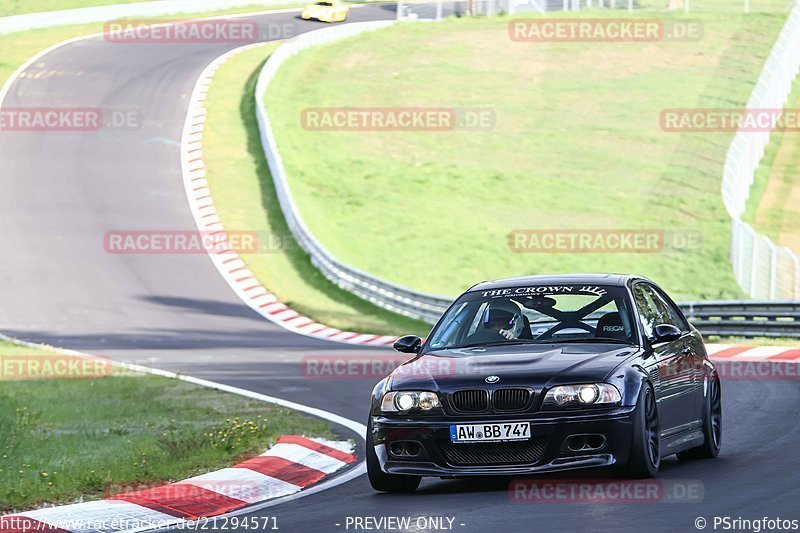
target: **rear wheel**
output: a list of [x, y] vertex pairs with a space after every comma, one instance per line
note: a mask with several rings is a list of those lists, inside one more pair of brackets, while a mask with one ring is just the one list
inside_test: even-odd
[[709, 382], [707, 394], [705, 400], [705, 408], [703, 425], [704, 443], [700, 446], [676, 454], [680, 460], [703, 459], [714, 458], [718, 456], [721, 447], [722, 425], [721, 389], [719, 380], [715, 375]]
[[372, 441], [372, 424], [370, 419], [367, 426], [368, 427], [366, 439], [366, 458], [368, 478], [373, 489], [383, 492], [413, 492], [419, 485], [421, 481], [421, 477], [408, 475], [388, 474], [382, 471]]
[[629, 462], [627, 466], [627, 472], [631, 477], [640, 478], [650, 478], [655, 477], [659, 469], [661, 460], [660, 451], [660, 428], [655, 394], [650, 384], [644, 384], [640, 393], [639, 400], [635, 412], [634, 431]]

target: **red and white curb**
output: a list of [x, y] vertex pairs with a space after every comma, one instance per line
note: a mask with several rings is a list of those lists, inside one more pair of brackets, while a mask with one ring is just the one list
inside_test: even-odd
[[719, 361], [731, 361], [754, 362], [768, 361], [777, 362], [791, 362], [800, 363], [800, 347], [772, 346], [735, 345], [725, 344], [706, 344], [707, 353], [712, 360]]
[[229, 468], [198, 476], [176, 483], [114, 495], [104, 500], [47, 508], [0, 517], [0, 533], [20, 533], [34, 531], [67, 532], [96, 532], [141, 531], [177, 525], [189, 521], [218, 516], [257, 503], [297, 493], [356, 460], [351, 443], [293, 436], [284, 436], [264, 454]]
[[[235, 249], [231, 249], [220, 253], [209, 253], [213, 263], [226, 281], [247, 305], [262, 316], [292, 332], [312, 337], [349, 344], [373, 346], [390, 346], [397, 337], [368, 334], [345, 331], [319, 323], [292, 310], [273, 295], [253, 276]], [[218, 68], [231, 57], [255, 46], [262, 46], [269, 43], [254, 43], [232, 50], [213, 61], [202, 73], [193, 90], [183, 132], [181, 147], [182, 172], [185, 188], [196, 225], [201, 232], [217, 232], [227, 241], [227, 236], [216, 211], [206, 177], [206, 173], [202, 158], [202, 136], [207, 114], [204, 103], [212, 79]], [[94, 33], [64, 40], [43, 50], [18, 67], [0, 89], [0, 106], [14, 83], [24, 71], [48, 54], [64, 46], [89, 39], [102, 37], [103, 33]], [[207, 20], [299, 12], [301, 9], [282, 9], [194, 19]], [[178, 23], [173, 21], [154, 25], [163, 26]]]
[[245, 262], [232, 246], [215, 207], [207, 179], [202, 149], [202, 139], [208, 112], [204, 105], [212, 79], [221, 65], [233, 56], [257, 46], [262, 46], [267, 43], [258, 43], [237, 48], [219, 57], [206, 67], [200, 76], [191, 97], [181, 144], [182, 168], [185, 189], [197, 228], [204, 233], [208, 232], [223, 243], [217, 250], [209, 250], [209, 256], [217, 269], [238, 296], [252, 309], [272, 322], [298, 334], [342, 343], [371, 346], [389, 346], [396, 340], [396, 336], [383, 336], [346, 331], [324, 325], [291, 309], [268, 291], [247, 267]]
[[[300, 498], [338, 486], [364, 474], [367, 470], [363, 462], [330, 479], [323, 478], [355, 461], [352, 442], [330, 441], [294, 436], [284, 436], [269, 450], [260, 456], [232, 467], [161, 487], [115, 496], [111, 499], [42, 509], [0, 517], [0, 533], [20, 533], [33, 531], [97, 533], [124, 531], [141, 531], [179, 524], [189, 524], [201, 517], [245, 514]], [[108, 360], [109, 364], [115, 367], [181, 381], [233, 394], [295, 410], [347, 428], [363, 440], [367, 430], [365, 425], [325, 410], [215, 382], [168, 371]], [[36, 349], [49, 349], [77, 357], [95, 359], [93, 355], [66, 349], [58, 349], [9, 337], [0, 333], [0, 340]]]

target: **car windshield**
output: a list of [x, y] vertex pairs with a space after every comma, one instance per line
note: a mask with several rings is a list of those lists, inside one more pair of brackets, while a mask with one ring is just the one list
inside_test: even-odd
[[618, 286], [552, 285], [548, 286], [525, 286], [491, 290], [468, 292], [460, 297], [436, 325], [428, 342], [428, 350], [534, 343], [563, 343], [576, 342], [633, 343], [635, 339], [627, 291]]

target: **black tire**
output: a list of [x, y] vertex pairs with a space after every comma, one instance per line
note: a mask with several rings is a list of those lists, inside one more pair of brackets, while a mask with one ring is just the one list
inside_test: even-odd
[[656, 476], [661, 463], [660, 451], [660, 428], [655, 394], [650, 384], [644, 384], [640, 393], [636, 408], [631, 449], [626, 471], [629, 476], [635, 478], [652, 478]]
[[700, 446], [676, 454], [680, 460], [708, 459], [717, 457], [720, 453], [722, 434], [722, 422], [721, 389], [720, 382], [717, 376], [713, 376], [709, 381], [708, 390], [706, 397], [703, 424], [704, 443]]
[[373, 489], [377, 491], [397, 493], [398, 492], [412, 492], [416, 490], [421, 481], [421, 477], [408, 475], [388, 474], [382, 471], [372, 441], [372, 425], [370, 419], [367, 424], [366, 449], [366, 458], [368, 478]]

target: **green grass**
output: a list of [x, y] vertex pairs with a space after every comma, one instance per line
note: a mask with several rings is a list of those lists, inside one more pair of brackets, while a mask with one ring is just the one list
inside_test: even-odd
[[[133, 3], [142, 3], [154, 0], [0, 0], [0, 17], [30, 13], [34, 13], [58, 10], [62, 10], [109, 5]], [[275, 9], [275, 6], [267, 6], [255, 3], [250, 7], [244, 7], [248, 10], [261, 9]], [[224, 11], [239, 12], [241, 8], [237, 8]], [[169, 16], [173, 17], [177, 16], [184, 17], [183, 13]], [[207, 14], [207, 12], [199, 12], [197, 13]]]
[[[281, 434], [303, 434], [313, 436], [332, 437], [328, 424], [284, 408], [170, 379], [123, 371], [116, 371], [104, 378], [3, 380], [0, 384], [0, 514], [34, 508], [45, 503], [67, 503], [79, 498], [98, 499], [106, 494], [134, 490], [139, 482], [145, 487], [182, 479], [232, 465], [243, 458], [263, 453]], [[0, 361], [10, 356], [39, 356], [46, 353], [43, 349], [22, 348], [0, 341]]]
[[[743, 219], [752, 225], [758, 231], [782, 246], [786, 246], [800, 254], [800, 169], [800, 131], [774, 132], [755, 177]], [[796, 80], [786, 104], [786, 108], [795, 109], [800, 108], [800, 84]]]
[[148, 1], [153, 0], [0, 0], [0, 17], [13, 15], [70, 9], [137, 2]]
[[710, 336], [704, 340], [708, 343], [716, 343], [738, 345], [769, 346], [785, 346], [791, 348], [800, 347], [800, 339], [784, 338], [750, 338], [728, 337], [721, 338], [714, 336]]
[[257, 278], [285, 303], [300, 312], [330, 326], [377, 334], [426, 333], [429, 328], [423, 324], [385, 311], [346, 292], [327, 281], [311, 263], [307, 255], [296, 245], [282, 215], [261, 146], [254, 113], [254, 91], [257, 76], [264, 61], [276, 45], [268, 45], [235, 56], [218, 70], [207, 99], [208, 118], [203, 140], [204, 160], [210, 185], [223, 225], [229, 230], [259, 231], [263, 241], [281, 244], [270, 253], [243, 255], [244, 259]]
[[[738, 5], [710, 0], [689, 18], [704, 23], [704, 38], [697, 42], [627, 43], [513, 43], [507, 37], [508, 18], [451, 19], [438, 24], [404, 24], [313, 49], [293, 57], [279, 73], [265, 98], [299, 209], [310, 230], [338, 259], [385, 279], [423, 291], [452, 296], [479, 280], [538, 273], [586, 271], [635, 272], [657, 280], [677, 299], [742, 298], [729, 264], [729, 219], [720, 197], [722, 165], [732, 134], [665, 133], [658, 126], [661, 109], [679, 107], [743, 107], [785, 18], [782, 1], [759, 2], [746, 17]], [[410, 132], [315, 132], [302, 129], [299, 116], [305, 107], [488, 107], [495, 111], [496, 126], [490, 131]], [[510, 251], [506, 238], [513, 229], [651, 229], [702, 234], [700, 249], [650, 254], [523, 254]], [[597, 11], [547, 15], [551, 17], [610, 16]], [[658, 16], [681, 19], [681, 14], [635, 12], [638, 17]]]

